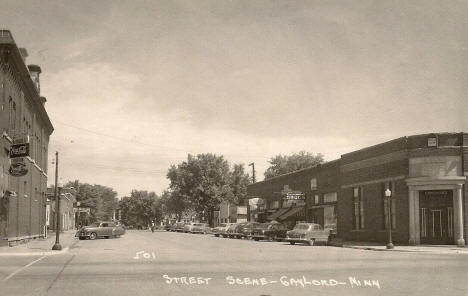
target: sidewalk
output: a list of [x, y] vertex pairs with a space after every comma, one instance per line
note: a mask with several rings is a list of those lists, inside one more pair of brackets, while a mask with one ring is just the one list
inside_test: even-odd
[[366, 250], [378, 251], [401, 252], [418, 252], [423, 253], [446, 254], [468, 254], [468, 248], [458, 247], [455, 245], [419, 245], [415, 246], [403, 245], [394, 245], [394, 249], [386, 249], [386, 244], [381, 243], [369, 242], [338, 241], [338, 240], [331, 243], [330, 245], [338, 247], [357, 249]]
[[62, 247], [62, 251], [53, 251], [52, 247], [55, 243], [55, 232], [50, 232], [47, 238], [42, 238], [31, 240], [29, 242], [10, 247], [6, 246], [0, 248], [0, 256], [31, 256], [35, 255], [39, 256], [50, 255], [62, 254], [68, 252], [70, 246], [77, 240], [74, 236], [77, 230], [70, 230], [60, 233], [60, 244]]

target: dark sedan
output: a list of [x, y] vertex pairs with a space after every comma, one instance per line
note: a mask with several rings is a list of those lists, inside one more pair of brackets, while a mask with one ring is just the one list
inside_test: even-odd
[[252, 237], [255, 241], [264, 240], [271, 240], [282, 241], [286, 236], [287, 229], [283, 224], [276, 222], [271, 222], [269, 223], [265, 223], [261, 224], [256, 228], [254, 228], [253, 232]]
[[83, 227], [77, 232], [76, 236], [78, 236], [80, 240], [87, 238], [93, 240], [99, 237], [103, 237], [107, 238], [114, 237], [118, 237], [121, 235], [125, 234], [125, 229], [121, 226], [117, 225], [113, 222], [97, 222], [87, 226]]

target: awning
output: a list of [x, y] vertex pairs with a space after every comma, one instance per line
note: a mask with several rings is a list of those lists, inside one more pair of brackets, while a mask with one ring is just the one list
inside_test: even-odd
[[287, 218], [292, 216], [298, 213], [303, 210], [304, 210], [304, 207], [297, 207], [293, 208], [290, 208], [289, 211], [288, 211], [284, 213], [280, 216], [279, 215], [278, 219], [283, 220], [287, 219]]
[[289, 208], [283, 208], [279, 210], [274, 213], [268, 217], [267, 216], [267, 220], [274, 220], [278, 218], [279, 216], [283, 214], [289, 210]]

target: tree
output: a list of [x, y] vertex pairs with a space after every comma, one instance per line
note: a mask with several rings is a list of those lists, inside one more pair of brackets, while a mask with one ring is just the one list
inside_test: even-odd
[[85, 224], [99, 220], [110, 220], [113, 216], [114, 211], [118, 206], [117, 193], [111, 188], [100, 185], [93, 185], [85, 183], [80, 183], [79, 180], [74, 180], [76, 181], [66, 183], [65, 187], [73, 187], [76, 193], [75, 197], [78, 203], [80, 201], [80, 207], [90, 207], [90, 215], [85, 219], [88, 221], [83, 221]]
[[283, 155], [278, 155], [273, 157], [269, 160], [270, 166], [264, 173], [265, 179], [269, 179], [273, 177], [288, 173], [306, 168], [315, 166], [324, 162], [323, 156], [321, 153], [315, 154], [303, 151], [298, 152], [300, 153], [295, 153], [289, 156]]
[[180, 195], [180, 198], [184, 199], [190, 208], [194, 210], [200, 216], [207, 216], [209, 223], [211, 223], [214, 212], [222, 201], [232, 198], [232, 191], [230, 185], [230, 170], [228, 162], [221, 156], [208, 153], [195, 156], [189, 154], [187, 160], [176, 166], [172, 165], [169, 170], [167, 176], [170, 181], [170, 189]]
[[183, 197], [177, 190], [165, 190], [162, 194], [160, 202], [160, 209], [163, 216], [169, 216], [173, 214], [177, 215], [177, 220], [180, 220], [183, 212], [188, 208], [188, 200]]
[[232, 193], [229, 197], [228, 201], [234, 204], [239, 205], [244, 201], [247, 196], [247, 186], [251, 183], [251, 179], [249, 175], [245, 171], [243, 164], [234, 164], [232, 171], [230, 175], [230, 184]]
[[142, 227], [151, 223], [154, 219], [158, 220], [156, 211], [158, 197], [154, 192], [140, 191], [136, 190], [132, 190], [131, 195], [125, 197], [120, 200], [119, 205], [121, 216], [121, 221], [126, 225], [138, 226]]

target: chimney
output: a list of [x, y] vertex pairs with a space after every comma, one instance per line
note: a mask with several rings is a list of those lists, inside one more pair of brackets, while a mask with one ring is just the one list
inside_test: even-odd
[[22, 58], [25, 63], [27, 56], [28, 58], [28, 53], [26, 49], [24, 48], [19, 48], [19, 51]]
[[45, 97], [41, 96], [40, 95], [39, 99], [43, 106], [44, 104], [45, 106], [46, 101], [47, 101]]
[[39, 66], [35, 65], [28, 65], [28, 67], [32, 81], [33, 81], [39, 94], [40, 94], [40, 82], [39, 77], [41, 72], [41, 68]]

